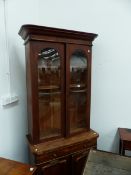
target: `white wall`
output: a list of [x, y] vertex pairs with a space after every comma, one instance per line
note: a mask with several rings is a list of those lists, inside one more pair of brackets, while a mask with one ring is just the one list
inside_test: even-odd
[[[40, 0], [5, 0], [6, 4], [7, 33], [9, 45], [9, 49], [8, 53], [4, 45], [5, 41], [4, 30], [3, 1], [1, 0], [0, 3], [0, 19], [1, 23], [0, 28], [0, 88], [0, 97], [9, 93], [9, 92], [18, 94], [19, 98], [19, 102], [4, 108], [0, 106], [0, 156], [6, 157], [24, 162], [28, 162], [28, 150], [25, 136], [27, 132], [26, 96], [25, 71], [25, 61], [23, 41], [18, 34], [21, 25], [26, 24], [35, 24], [70, 29], [88, 32], [93, 32], [99, 34], [98, 38], [95, 40], [93, 48], [92, 81], [92, 94], [91, 117], [91, 128], [97, 131], [100, 136], [98, 140], [98, 148], [104, 150], [116, 152], [118, 151], [118, 138], [117, 127], [131, 127], [131, 99], [131, 54], [130, 50], [131, 44], [131, 33], [130, 35], [131, 27], [131, 2], [128, 0], [91, 0], [93, 1], [85, 0], [78, 1], [72, 0], [50, 0], [46, 1]], [[8, 54], [9, 54], [10, 66], [8, 63]], [[9, 72], [10, 74], [10, 83], [9, 80]]]

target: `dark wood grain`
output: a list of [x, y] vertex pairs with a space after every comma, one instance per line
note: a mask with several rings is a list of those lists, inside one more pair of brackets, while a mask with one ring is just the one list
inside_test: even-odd
[[[32, 162], [36, 164], [39, 170], [39, 175], [56, 175], [67, 174], [71, 175], [76, 174], [76, 166], [79, 174], [81, 174], [84, 163], [90, 149], [97, 147], [97, 142], [98, 134], [90, 129], [90, 114], [91, 92], [91, 74], [92, 52], [92, 42], [97, 36], [97, 34], [77, 31], [53, 28], [49, 27], [32, 25], [23, 25], [18, 33], [22, 38], [24, 40], [26, 56], [26, 70], [27, 92], [28, 120], [29, 126], [28, 141]], [[78, 60], [82, 57], [86, 61], [80, 65], [72, 63], [72, 59]], [[60, 66], [57, 61], [55, 64], [51, 63], [52, 58], [55, 58], [57, 52], [57, 59], [60, 60]]]
[[124, 155], [125, 155], [125, 150], [127, 150], [131, 151], [131, 130], [128, 128], [118, 128], [120, 138], [119, 145], [119, 154]]
[[77, 31], [62, 29], [55, 28], [51, 27], [40, 26], [32, 25], [23, 25], [20, 30], [19, 32], [19, 36], [20, 34], [25, 41], [26, 39], [29, 35], [42, 35], [51, 36], [62, 37], [67, 38], [78, 39], [92, 41], [97, 37], [97, 34], [89, 33], [85, 32]]
[[121, 139], [125, 141], [131, 141], [131, 130], [127, 128], [118, 128], [119, 134]]
[[36, 167], [26, 164], [12, 160], [7, 159], [3, 158], [0, 157], [0, 175], [37, 175], [36, 171]]
[[91, 130], [90, 131], [75, 135], [71, 137], [67, 138], [61, 138], [46, 142], [38, 144], [33, 145], [35, 144], [30, 143], [30, 140], [28, 139], [30, 146], [31, 151], [32, 149], [33, 154], [40, 155], [44, 153], [45, 152], [50, 152], [50, 150], [60, 149], [60, 147], [63, 152], [63, 147], [67, 148], [68, 147], [72, 146], [74, 150], [75, 149], [74, 145], [76, 145], [76, 149], [77, 148], [79, 144], [84, 148], [85, 147], [89, 148], [88, 147], [94, 146], [96, 145], [96, 141], [99, 135], [95, 131]]

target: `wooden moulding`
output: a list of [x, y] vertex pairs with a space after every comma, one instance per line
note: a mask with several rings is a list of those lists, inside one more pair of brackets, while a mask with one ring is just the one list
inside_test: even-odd
[[[40, 155], [44, 153], [45, 152], [49, 152], [49, 151], [62, 148], [62, 150], [65, 146], [65, 148], [69, 146], [70, 146], [74, 145], [73, 146], [83, 143], [87, 143], [87, 145], [87, 147], [93, 146], [91, 141], [91, 140], [96, 142], [96, 138], [97, 139], [99, 135], [95, 131], [91, 130], [88, 132], [82, 133], [78, 135], [73, 136], [68, 138], [61, 138], [56, 140], [50, 141], [43, 143], [42, 143], [35, 145], [30, 143], [30, 142], [29, 140], [29, 145], [31, 150], [33, 154], [38, 155]], [[89, 144], [91, 144], [91, 145], [88, 145]], [[94, 145], [94, 142], [93, 143]]]
[[63, 37], [69, 39], [67, 38], [78, 39], [82, 40], [93, 41], [97, 36], [97, 34], [84, 32], [70, 30], [54, 28], [52, 27], [39, 26], [35, 25], [25, 24], [27, 25], [23, 25], [19, 31], [19, 34], [25, 41], [30, 34], [30, 36], [33, 35], [31, 36], [40, 35], [40, 36], [43, 35], [48, 36]]

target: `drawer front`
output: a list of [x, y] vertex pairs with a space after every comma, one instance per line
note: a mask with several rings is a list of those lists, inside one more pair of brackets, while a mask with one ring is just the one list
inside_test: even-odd
[[35, 162], [36, 164], [40, 164], [44, 162], [49, 162], [47, 161], [53, 160], [57, 158], [72, 154], [76, 152], [78, 152], [82, 150], [88, 150], [89, 148], [96, 147], [96, 139], [89, 141], [87, 141], [80, 143], [72, 145], [71, 145], [64, 147], [64, 146], [59, 148], [59, 149], [48, 151], [50, 152], [43, 152], [43, 154], [39, 155], [35, 155]]

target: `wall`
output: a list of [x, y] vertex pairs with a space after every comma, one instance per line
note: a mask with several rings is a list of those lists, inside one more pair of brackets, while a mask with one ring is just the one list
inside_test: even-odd
[[0, 3], [0, 19], [1, 23], [0, 28], [0, 74], [0, 97], [4, 96], [9, 93], [16, 93], [19, 98], [19, 102], [5, 107], [0, 106], [0, 156], [6, 157], [24, 162], [28, 162], [28, 150], [25, 136], [27, 132], [26, 95], [25, 72], [25, 59], [23, 41], [18, 34], [21, 24], [35, 24], [56, 27], [95, 33], [99, 34], [98, 38], [94, 41], [93, 51], [92, 72], [92, 91], [91, 114], [91, 128], [97, 131], [100, 136], [98, 140], [98, 148], [104, 150], [116, 152], [118, 151], [118, 138], [117, 127], [130, 127], [131, 119], [131, 112], [130, 108], [131, 104], [131, 95], [130, 91], [131, 87], [131, 54], [130, 50], [131, 42], [130, 36], [131, 26], [130, 20], [131, 16], [131, 2], [128, 0], [91, 0], [93, 1], [85, 0], [78, 1], [72, 0], [57, 0], [53, 1], [49, 0], [48, 1], [36, 0], [5, 0], [6, 4], [6, 9], [7, 31], [9, 49], [6, 51], [5, 42], [3, 6], [3, 1], [1, 0]]

